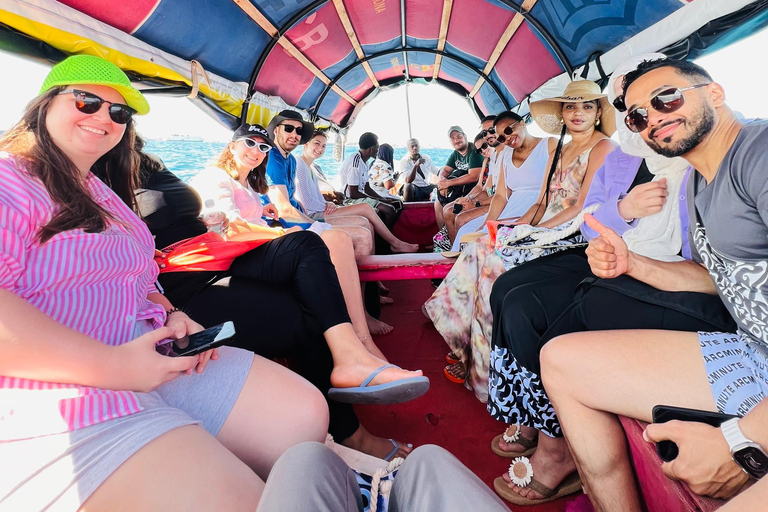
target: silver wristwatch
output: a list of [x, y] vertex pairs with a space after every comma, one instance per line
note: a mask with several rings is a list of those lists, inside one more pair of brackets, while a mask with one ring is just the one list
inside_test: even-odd
[[720, 428], [730, 448], [733, 460], [741, 467], [744, 472], [755, 479], [759, 479], [768, 474], [768, 454], [762, 449], [760, 445], [747, 438], [742, 432], [738, 423], [740, 418], [733, 418], [721, 424]]

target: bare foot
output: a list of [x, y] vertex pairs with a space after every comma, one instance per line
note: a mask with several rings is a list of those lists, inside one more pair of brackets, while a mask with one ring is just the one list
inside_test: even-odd
[[[392, 443], [389, 439], [375, 436], [364, 429], [361, 425], [358, 430], [351, 436], [340, 443], [345, 446], [378, 458], [385, 459], [392, 451], [394, 447]], [[396, 441], [394, 442], [399, 446], [392, 458], [400, 457], [405, 458], [410, 454], [413, 449], [412, 445]]]
[[374, 335], [382, 335], [387, 334], [393, 330], [393, 326], [392, 326], [372, 317], [366, 312], [366, 320], [369, 332]]
[[[330, 377], [332, 386], [339, 388], [357, 387], [375, 371], [382, 366], [388, 364], [386, 361], [376, 357], [366, 351], [362, 351], [349, 357], [342, 363], [335, 365]], [[410, 371], [394, 367], [390, 367], [380, 372], [372, 381], [369, 385], [379, 385], [407, 378], [419, 377], [424, 374], [420, 371]]]
[[419, 248], [418, 244], [412, 244], [400, 241], [397, 243], [391, 244], [390, 247], [393, 253], [413, 253], [418, 252]]
[[[520, 435], [528, 440], [535, 441], [538, 435], [538, 430], [532, 427], [525, 426], [509, 425], [507, 428], [505, 433], [509, 436], [513, 436], [516, 432], [516, 428], [520, 428]], [[498, 445], [499, 449], [505, 452], [514, 453], [522, 453], [528, 449], [521, 444], [514, 442], [507, 443], [502, 436], [499, 440]]]
[[358, 338], [367, 351], [375, 357], [379, 358], [383, 361], [388, 362], [387, 358], [384, 355], [375, 343], [370, 335], [364, 335], [362, 336], [358, 335]]
[[381, 305], [389, 305], [394, 303], [394, 299], [386, 296], [380, 295], [379, 300]]
[[[551, 448], [542, 450], [541, 443], [537, 450], [530, 458], [530, 462], [533, 469], [533, 476], [538, 482], [551, 489], [555, 489], [565, 478], [576, 470], [575, 463], [568, 449], [564, 439], [560, 438], [555, 441], [555, 449]], [[502, 477], [513, 492], [530, 499], [540, 499], [544, 497], [540, 494], [534, 491], [529, 487], [519, 487], [511, 482], [508, 473], [504, 473]]]

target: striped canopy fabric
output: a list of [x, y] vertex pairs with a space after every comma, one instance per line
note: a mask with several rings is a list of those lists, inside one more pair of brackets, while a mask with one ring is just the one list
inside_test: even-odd
[[[705, 42], [698, 52], [738, 29], [742, 36], [765, 25], [765, 3], [736, 0], [514, 0], [133, 0], [120, 2], [97, 0], [7, 0], [18, 8], [6, 11], [0, 6], [0, 22], [68, 53], [83, 51], [89, 45], [57, 44], [57, 36], [39, 28], [50, 26], [55, 15], [72, 20], [71, 10], [93, 22], [92, 29], [102, 34], [116, 33], [114, 50], [135, 58], [131, 44], [134, 40], [149, 52], [172, 56], [184, 62], [197, 61], [207, 73], [214, 75], [217, 83], [247, 84], [243, 96], [228, 101], [241, 104], [256, 97], [278, 97], [281, 102], [344, 128], [354, 117], [355, 110], [379, 90], [411, 80], [435, 81], [471, 99], [479, 116], [515, 107], [555, 76], [570, 77], [573, 70], [613, 51], [613, 61], [632, 51], [651, 51], [672, 45], [711, 21], [738, 15], [738, 21]], [[239, 109], [205, 88], [201, 90], [215, 106], [238, 118]], [[173, 81], [164, 68], [153, 74], [146, 71], [159, 61], [143, 56], [146, 65], [135, 74]], [[616, 64], [602, 60], [600, 73], [608, 74]], [[24, 29], [12, 13], [36, 22]], [[194, 81], [190, 70], [184, 82]]]

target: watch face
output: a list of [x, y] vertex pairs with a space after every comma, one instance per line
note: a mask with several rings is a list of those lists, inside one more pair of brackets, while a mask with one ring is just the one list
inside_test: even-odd
[[768, 456], [757, 447], [753, 446], [748, 446], [739, 450], [733, 454], [734, 460], [749, 474], [755, 478], [758, 479], [767, 474], [768, 474]]

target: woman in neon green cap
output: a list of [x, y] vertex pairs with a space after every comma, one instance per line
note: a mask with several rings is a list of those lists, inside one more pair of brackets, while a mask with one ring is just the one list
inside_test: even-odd
[[324, 441], [329, 417], [323, 396], [307, 382], [281, 366], [240, 349], [225, 347], [189, 357], [169, 357], [171, 341], [203, 329], [158, 292], [153, 239], [143, 222], [131, 211], [137, 171], [132, 115], [148, 113], [148, 103], [118, 67], [97, 57], [73, 56], [53, 68], [36, 99], [29, 104], [21, 121], [0, 139], [0, 329], [0, 510], [35, 510], [90, 510], [255, 510], [271, 466], [288, 447], [306, 440]]

